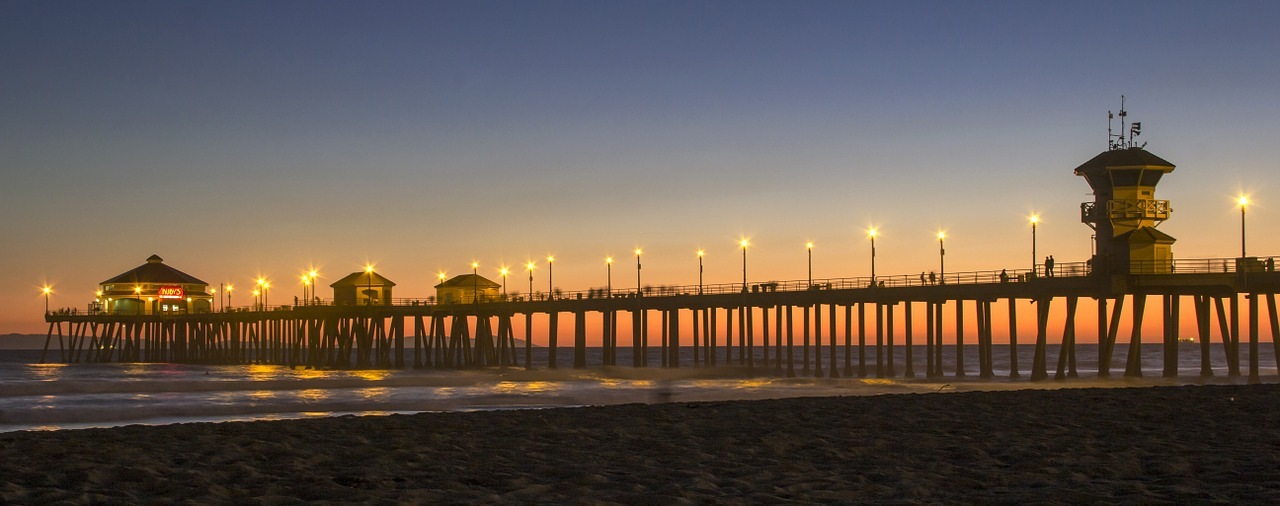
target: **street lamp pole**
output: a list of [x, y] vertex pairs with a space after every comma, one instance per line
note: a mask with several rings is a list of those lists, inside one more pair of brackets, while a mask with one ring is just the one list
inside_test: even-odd
[[705, 252], [702, 250], [698, 250], [697, 252], [699, 268], [698, 271], [698, 288], [699, 286], [698, 294], [701, 295], [703, 294], [703, 259]]
[[606, 257], [607, 273], [607, 279], [606, 298], [610, 299], [612, 298], [611, 279], [611, 273], [612, 257]]
[[548, 268], [548, 296], [549, 298], [553, 297], [554, 293], [553, 282], [553, 270], [554, 256], [547, 256]]
[[473, 303], [479, 303], [478, 294], [478, 262], [472, 261], [473, 273]]
[[1246, 209], [1248, 202], [1247, 197], [1243, 196], [1238, 198], [1241, 214], [1241, 258], [1246, 258], [1246, 250], [1245, 219]]
[[940, 284], [945, 284], [945, 252], [944, 243], [945, 233], [940, 231], [937, 236], [939, 241], [940, 269]]
[[642, 251], [639, 247], [634, 250], [636, 257], [636, 277], [637, 282], [636, 284], [637, 288], [636, 297], [642, 297], [641, 282], [641, 257]]
[[318, 276], [318, 272], [313, 269], [309, 271], [309, 275], [311, 279], [311, 290], [310, 295], [312, 300], [318, 300], [318, 297], [316, 295], [316, 283]]
[[373, 266], [367, 264], [366, 267], [367, 280], [366, 299], [366, 305], [372, 306], [372, 282]]
[[744, 238], [740, 242], [742, 249], [742, 259], [743, 273], [742, 292], [745, 293], [748, 291], [747, 286], [747, 248], [749, 244], [748, 240]]
[[50, 298], [51, 292], [51, 287], [45, 286], [41, 289], [45, 299], [45, 314], [48, 315], [49, 313]]
[[1038, 215], [1033, 214], [1030, 218], [1032, 237], [1032, 273], [1034, 276], [1037, 266], [1036, 262], [1038, 258], [1037, 251], [1037, 243], [1036, 238], [1038, 219]]
[[503, 291], [502, 295], [503, 301], [506, 301], [507, 295], [507, 277], [509, 273], [509, 269], [503, 266], [500, 271], [503, 279]]
[[871, 253], [871, 282], [872, 286], [876, 286], [876, 279], [875, 260], [876, 256], [875, 239], [877, 235], [877, 230], [873, 228], [869, 230], [868, 234], [870, 239]]
[[812, 242], [807, 242], [806, 244], [808, 260], [808, 284], [806, 289], [812, 289], [813, 285], [812, 268], [812, 251], [814, 246]]
[[534, 294], [533, 289], [533, 283], [534, 279], [533, 272], [535, 265], [531, 260], [526, 263], [526, 268], [528, 273], [529, 291], [528, 297], [531, 302]]

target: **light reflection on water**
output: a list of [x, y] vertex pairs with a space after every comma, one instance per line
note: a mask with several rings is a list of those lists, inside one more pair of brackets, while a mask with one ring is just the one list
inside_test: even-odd
[[305, 401], [318, 402], [330, 397], [331, 394], [329, 390], [312, 388], [299, 391], [297, 395], [298, 398]]
[[356, 389], [357, 394], [365, 400], [368, 401], [383, 401], [389, 399], [391, 391], [389, 388], [383, 387], [376, 387], [372, 388]]
[[[363, 414], [508, 409], [651, 402], [773, 398], [790, 396], [873, 395], [889, 393], [1176, 384], [1224, 382], [1246, 382], [1247, 378], [1228, 379], [1215, 347], [1215, 379], [1199, 380], [1196, 356], [1182, 357], [1185, 371], [1177, 381], [1150, 377], [1137, 383], [1115, 380], [1100, 385], [1091, 371], [1091, 356], [1081, 351], [1081, 379], [1037, 384], [1010, 380], [978, 381], [970, 364], [971, 378], [916, 379], [826, 378], [755, 376], [736, 368], [636, 369], [625, 367], [580, 370], [478, 370], [460, 371], [420, 370], [321, 370], [270, 365], [220, 366], [161, 364], [38, 364], [0, 361], [0, 431], [117, 425], [129, 423], [167, 423], [201, 421], [254, 420]], [[1144, 368], [1156, 372], [1162, 363], [1158, 347], [1143, 350]], [[1263, 381], [1276, 382], [1274, 362], [1267, 354], [1262, 361]], [[1021, 369], [1027, 370], [1031, 358], [1020, 355]], [[950, 368], [956, 361], [949, 356], [943, 364]], [[996, 366], [1006, 363], [997, 356]], [[1123, 369], [1118, 363], [1112, 373]]]

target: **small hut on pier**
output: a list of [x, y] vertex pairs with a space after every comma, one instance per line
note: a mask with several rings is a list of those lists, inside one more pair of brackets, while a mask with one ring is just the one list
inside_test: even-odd
[[442, 282], [435, 286], [437, 301], [441, 304], [468, 304], [476, 302], [494, 301], [499, 300], [502, 285], [477, 274], [463, 274]]
[[392, 305], [392, 288], [397, 284], [371, 270], [354, 272], [338, 280], [330, 285], [334, 292], [334, 305]]
[[100, 283], [98, 296], [95, 306], [110, 314], [182, 314], [211, 312], [213, 297], [208, 291], [208, 283], [163, 263], [163, 259], [157, 255], [151, 255], [144, 264]]

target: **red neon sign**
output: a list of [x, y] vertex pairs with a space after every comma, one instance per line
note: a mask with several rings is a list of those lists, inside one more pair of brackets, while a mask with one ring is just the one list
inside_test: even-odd
[[184, 296], [184, 290], [182, 286], [163, 286], [159, 288], [158, 295], [160, 299], [182, 299]]

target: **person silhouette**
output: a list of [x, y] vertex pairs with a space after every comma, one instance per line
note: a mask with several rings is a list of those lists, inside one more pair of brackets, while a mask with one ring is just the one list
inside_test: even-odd
[[929, 277], [929, 284], [934, 285], [932, 284], [936, 284], [936, 277], [935, 272], [931, 271], [930, 270]]
[[1045, 264], [1046, 277], [1054, 277], [1053, 269], [1054, 265], [1054, 260], [1051, 254], [1050, 256], [1046, 257]]
[[925, 273], [922, 271], [920, 274], [920, 281], [922, 285], [926, 284], [926, 280]]
[[1002, 269], [999, 275], [1000, 281], [1002, 283], [1007, 283], [1009, 278], [1007, 271], [1007, 269]]

